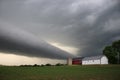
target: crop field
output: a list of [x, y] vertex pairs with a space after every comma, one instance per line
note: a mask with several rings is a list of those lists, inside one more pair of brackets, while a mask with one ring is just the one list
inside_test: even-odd
[[95, 66], [52, 66], [36, 67], [20, 67], [4, 66], [0, 66], [0, 80], [120, 80], [120, 65], [97, 65]]

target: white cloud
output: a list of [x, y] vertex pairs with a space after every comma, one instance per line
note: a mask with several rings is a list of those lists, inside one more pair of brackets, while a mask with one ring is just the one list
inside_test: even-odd
[[50, 44], [56, 47], [68, 52], [74, 55], [76, 55], [78, 50], [80, 49], [74, 47], [66, 46], [62, 44], [53, 42], [50, 42]]

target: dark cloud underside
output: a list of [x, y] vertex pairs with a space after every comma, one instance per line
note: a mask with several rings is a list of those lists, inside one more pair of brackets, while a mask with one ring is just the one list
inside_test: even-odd
[[68, 57], [72, 57], [74, 56], [70, 54], [55, 47], [42, 40], [37, 38], [33, 35], [29, 33], [23, 31], [19, 29], [12, 29], [4, 28], [2, 27], [0, 31], [0, 51], [10, 53], [14, 53], [14, 54], [27, 56], [34, 57], [44, 57], [56, 59], [66, 59]]
[[[83, 56], [98, 55], [102, 54], [102, 50], [104, 46], [109, 45], [112, 41], [120, 39], [120, 1], [118, 0], [1, 0], [0, 3], [0, 31], [2, 31], [0, 37], [0, 50], [11, 51], [17, 50], [19, 52], [23, 52], [25, 53], [21, 55], [27, 55], [31, 56], [52, 57], [57, 57], [61, 55], [62, 58], [66, 56], [72, 56], [62, 51], [57, 49], [44, 41], [51, 42], [59, 43], [65, 45], [63, 46], [68, 46], [78, 48], [79, 50], [77, 54], [80, 56]], [[13, 34], [15, 30], [15, 34], [18, 33], [18, 35], [21, 35], [22, 31], [23, 29], [26, 35], [27, 33], [28, 35], [19, 37], [19, 38], [14, 35]], [[37, 39], [41, 39], [43, 40], [38, 40], [36, 41], [36, 38], [31, 37], [30, 35], [35, 35], [33, 36], [38, 38]], [[4, 31], [8, 32], [12, 33], [12, 37], [10, 34], [2, 32]], [[20, 30], [16, 32], [16, 28]], [[16, 52], [16, 54], [22, 54], [17, 52]], [[30, 37], [26, 38], [25, 37], [29, 36]], [[10, 46], [13, 45], [12, 47]], [[4, 30], [3, 29], [4, 26]]]

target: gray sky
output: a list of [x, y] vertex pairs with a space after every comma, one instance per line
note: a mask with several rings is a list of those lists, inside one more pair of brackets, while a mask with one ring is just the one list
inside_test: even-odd
[[102, 54], [102, 51], [105, 46], [111, 44], [113, 40], [114, 41], [120, 39], [120, 1], [118, 0], [0, 0], [0, 45], [1, 43], [0, 48], [1, 52], [27, 56], [34, 57], [58, 58], [65, 58], [68, 56], [76, 55], [77, 56], [89, 56], [98, 55]]

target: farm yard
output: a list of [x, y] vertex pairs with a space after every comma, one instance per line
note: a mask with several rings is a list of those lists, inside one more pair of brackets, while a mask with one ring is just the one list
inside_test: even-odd
[[93, 65], [95, 66], [91, 65], [93, 66], [52, 66], [36, 67], [27, 67], [11, 66], [0, 66], [0, 80], [120, 80], [120, 65]]

